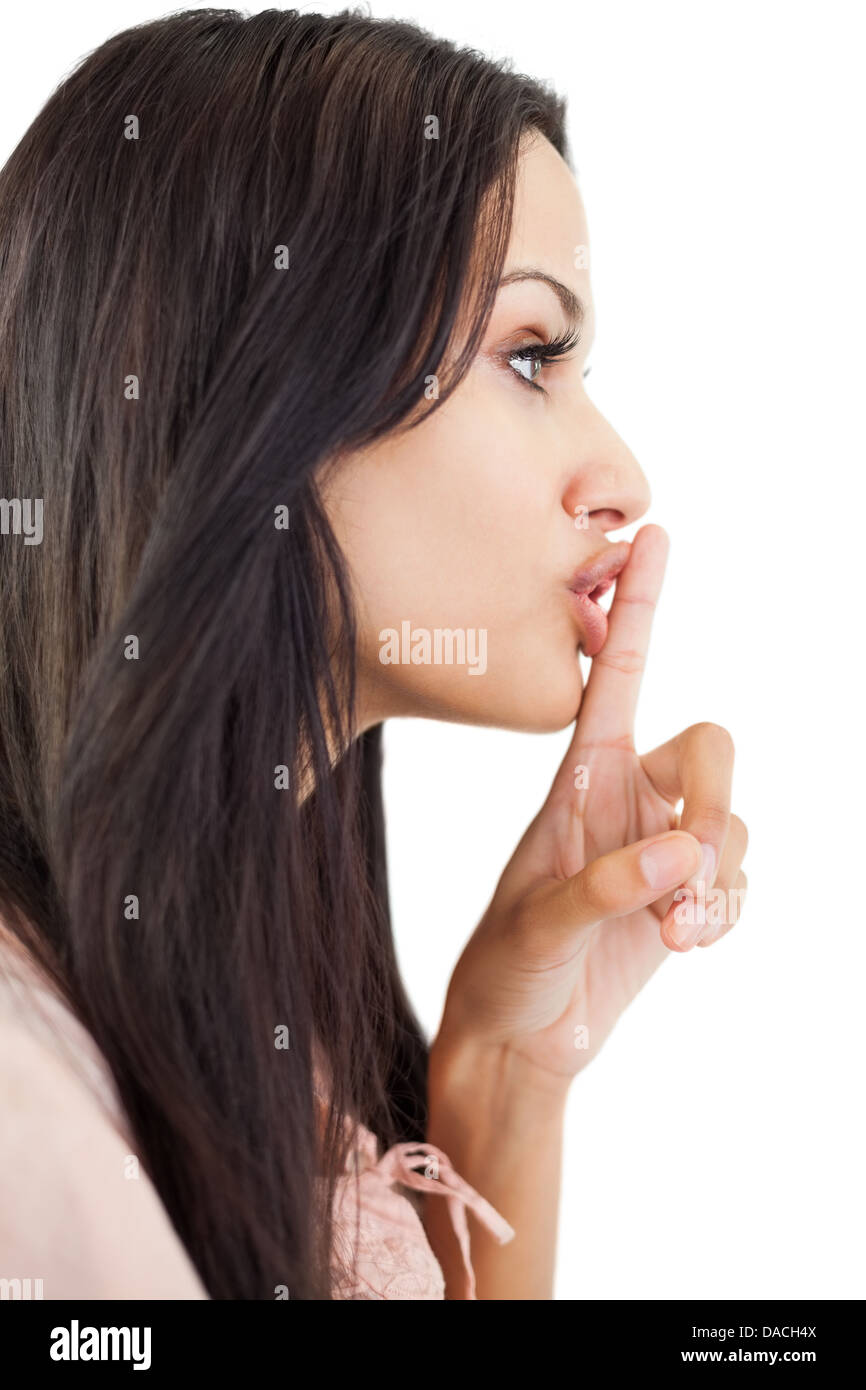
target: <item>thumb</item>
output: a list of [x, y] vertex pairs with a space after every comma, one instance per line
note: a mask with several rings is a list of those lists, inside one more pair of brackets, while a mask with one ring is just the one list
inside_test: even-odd
[[623, 916], [647, 906], [681, 885], [701, 866], [701, 846], [697, 838], [686, 832], [677, 830], [639, 841], [593, 860], [577, 874], [547, 889], [534, 905], [533, 918], [547, 937], [570, 937], [578, 930], [605, 919]]

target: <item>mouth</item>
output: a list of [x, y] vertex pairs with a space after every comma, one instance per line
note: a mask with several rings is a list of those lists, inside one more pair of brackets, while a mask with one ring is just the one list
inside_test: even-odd
[[597, 601], [614, 586], [616, 579], [627, 563], [630, 552], [630, 544], [626, 541], [607, 547], [603, 554], [590, 562], [575, 574], [569, 585], [572, 601], [582, 628], [580, 645], [586, 656], [595, 657], [604, 646], [608, 633], [608, 617]]

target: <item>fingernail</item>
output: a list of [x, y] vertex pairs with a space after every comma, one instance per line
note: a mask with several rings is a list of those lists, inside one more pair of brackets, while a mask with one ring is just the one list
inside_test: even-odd
[[679, 921], [677, 915], [672, 918], [668, 931], [669, 938], [679, 950], [686, 951], [694, 947], [706, 931], [714, 928], [708, 928], [705, 902], [702, 896], [697, 899], [687, 894], [680, 903], [676, 904], [675, 911], [679, 913]]
[[641, 872], [649, 886], [660, 891], [681, 884], [694, 862], [693, 846], [689, 840], [678, 838], [657, 842], [648, 846], [641, 852], [640, 859]]
[[701, 842], [701, 862], [699, 868], [685, 884], [693, 892], [697, 892], [702, 881], [704, 894], [708, 893], [711, 887], [715, 869], [716, 856], [714, 847], [711, 843]]
[[699, 946], [703, 946], [711, 944], [717, 936], [720, 930], [719, 925], [708, 925], [702, 932], [696, 944]]

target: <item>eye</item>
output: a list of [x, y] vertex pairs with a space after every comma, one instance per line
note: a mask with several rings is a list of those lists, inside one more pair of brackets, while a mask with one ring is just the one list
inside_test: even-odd
[[[581, 336], [579, 328], [572, 334], [545, 342], [528, 344], [510, 351], [506, 354], [506, 361], [513, 372], [532, 389], [543, 392], [544, 388], [537, 384], [536, 379], [544, 368], [552, 365], [578, 344]], [[588, 374], [589, 368], [584, 371], [584, 377]]]
[[523, 348], [510, 354], [507, 360], [509, 365], [518, 364], [514, 369], [517, 374], [530, 384], [534, 384], [536, 378], [547, 361], [543, 349], [543, 345]]

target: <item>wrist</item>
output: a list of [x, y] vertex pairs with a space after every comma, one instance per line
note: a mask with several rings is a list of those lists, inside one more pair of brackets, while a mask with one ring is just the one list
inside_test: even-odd
[[532, 1131], [526, 1127], [548, 1124], [555, 1127], [561, 1123], [572, 1077], [559, 1075], [540, 1067], [505, 1045], [484, 1044], [470, 1038], [457, 1038], [440, 1033], [430, 1047], [428, 1078], [428, 1107], [431, 1125], [442, 1128], [469, 1123], [476, 1134], [481, 1130], [496, 1134], [500, 1138], [512, 1133], [529, 1137]]
[[[469, 1214], [473, 1264], [479, 1299], [552, 1298], [565, 1107], [569, 1080], [539, 1067], [507, 1046], [482, 1045], [449, 1027], [447, 1038], [442, 1031], [429, 1050], [427, 1142], [445, 1152], [457, 1173], [509, 1223], [519, 1238], [503, 1247]], [[424, 1220], [428, 1238], [445, 1275], [446, 1289], [458, 1286], [463, 1277], [460, 1255], [442, 1203], [426, 1202]]]

